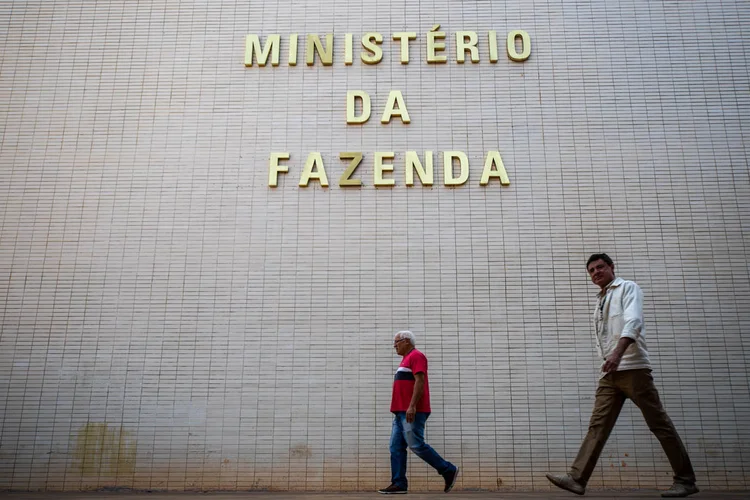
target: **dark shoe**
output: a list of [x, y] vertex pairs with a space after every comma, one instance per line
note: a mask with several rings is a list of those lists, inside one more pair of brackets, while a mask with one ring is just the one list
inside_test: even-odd
[[685, 497], [699, 492], [699, 490], [695, 484], [674, 483], [669, 489], [661, 493], [661, 497], [669, 497], [674, 498], [681, 497]]
[[581, 484], [574, 480], [570, 474], [558, 475], [546, 474], [547, 479], [553, 484], [558, 487], [579, 495], [583, 495], [585, 492], [585, 486]]
[[445, 485], [444, 492], [447, 493], [451, 491], [455, 484], [457, 478], [459, 474], [459, 469], [457, 466], [455, 469], [447, 472], [443, 475], [445, 481]]
[[383, 488], [378, 490], [378, 493], [383, 494], [405, 494], [407, 493], [407, 489], [401, 487], [394, 484], [392, 484], [385, 488]]

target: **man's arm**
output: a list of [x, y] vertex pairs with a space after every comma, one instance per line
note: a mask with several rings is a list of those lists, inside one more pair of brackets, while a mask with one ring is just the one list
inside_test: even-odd
[[415, 379], [415, 383], [411, 401], [408, 409], [406, 413], [406, 422], [413, 422], [415, 417], [416, 411], [416, 405], [421, 399], [424, 393], [425, 379], [425, 375], [422, 371], [418, 373], [414, 374]]
[[608, 373], [616, 371], [623, 355], [625, 351], [634, 341], [631, 337], [621, 337], [615, 349], [605, 362], [602, 368], [603, 373]]
[[622, 303], [623, 301], [623, 315], [624, 325], [616, 348], [608, 358], [602, 368], [604, 373], [608, 373], [616, 371], [624, 353], [629, 346], [640, 336], [643, 324], [643, 298], [641, 289], [636, 283], [624, 285]]
[[639, 286], [635, 283], [630, 282], [624, 285], [622, 300], [623, 312], [623, 329], [620, 333], [620, 337], [626, 337], [631, 338], [634, 342], [641, 334], [643, 323], [643, 295]]

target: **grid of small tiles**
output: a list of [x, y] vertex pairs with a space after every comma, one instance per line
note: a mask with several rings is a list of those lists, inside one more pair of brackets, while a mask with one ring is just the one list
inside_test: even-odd
[[[750, 346], [750, 182], [747, 169], [750, 138], [750, 3], [745, 1], [659, 2], [648, 0], [422, 1], [105, 1], [1, 1], [0, 7], [0, 490], [78, 490], [113, 486], [177, 490], [369, 490], [389, 484], [390, 390], [398, 359], [391, 346], [393, 332], [409, 327], [429, 359], [433, 413], [427, 427], [427, 441], [463, 469], [457, 489], [549, 489], [544, 473], [566, 471], [586, 431], [598, 375], [590, 315], [595, 291], [583, 266], [588, 253], [605, 250], [616, 259], [618, 275], [635, 280], [644, 288], [649, 346], [663, 402], [687, 445], [702, 489], [750, 487], [750, 403], [748, 373]], [[671, 484], [671, 468], [636, 408], [627, 403], [589, 487], [657, 488]], [[246, 34], [282, 35], [280, 66], [243, 66]], [[435, 151], [435, 186], [404, 185], [404, 155], [408, 151]], [[304, 35], [335, 33], [333, 66], [304, 65]], [[442, 151], [465, 151], [470, 161], [469, 181], [456, 189], [442, 185]], [[345, 97], [348, 90], [365, 90], [372, 98], [372, 119], [362, 126], [345, 124]], [[308, 152], [320, 151], [332, 187], [297, 186]], [[500, 150], [512, 185], [479, 185], [485, 154]], [[462, 29], [479, 33], [480, 63], [456, 64], [454, 34]], [[411, 490], [441, 491], [442, 478], [414, 456], [408, 464]], [[426, 64], [426, 33], [437, 23], [448, 34], [447, 65]], [[505, 35], [516, 28], [530, 34], [533, 55], [521, 64], [505, 58]], [[359, 61], [359, 36], [370, 31], [383, 33], [384, 60], [373, 67]], [[395, 188], [373, 188], [374, 152], [393, 151]], [[343, 151], [362, 151], [361, 188], [340, 188]], [[378, 122], [390, 90], [401, 90], [412, 122]], [[416, 31], [409, 65], [400, 65], [392, 32]], [[269, 154], [291, 153], [277, 188], [268, 187]], [[289, 34], [300, 33], [299, 64], [286, 64]], [[355, 34], [355, 64], [343, 63], [344, 33]], [[500, 59], [491, 65], [485, 37], [497, 30]]]

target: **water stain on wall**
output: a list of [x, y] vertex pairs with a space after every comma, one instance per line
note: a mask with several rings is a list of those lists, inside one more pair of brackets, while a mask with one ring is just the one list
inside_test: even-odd
[[312, 455], [312, 449], [304, 444], [300, 444], [290, 448], [290, 456], [293, 458], [310, 458]]
[[80, 428], [77, 433], [74, 457], [78, 469], [84, 474], [90, 474], [123, 475], [132, 474], [135, 466], [137, 448], [132, 433], [123, 429], [121, 425], [113, 425], [105, 423], [88, 423]]

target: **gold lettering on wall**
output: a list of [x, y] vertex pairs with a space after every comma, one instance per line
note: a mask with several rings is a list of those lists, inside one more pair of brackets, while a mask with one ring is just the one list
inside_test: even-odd
[[388, 100], [381, 118], [381, 123], [386, 124], [390, 123], [392, 117], [397, 116], [401, 118], [402, 123], [407, 124], [411, 122], [410, 117], [401, 92], [393, 89], [389, 94]]
[[[476, 31], [455, 31], [448, 42], [447, 32], [440, 30], [440, 24], [435, 24], [426, 34], [426, 64], [443, 64], [448, 62], [447, 52], [449, 43], [455, 42], [456, 64], [465, 64], [467, 52], [473, 65], [480, 62], [480, 37]], [[245, 39], [244, 63], [246, 67], [265, 67], [270, 60], [271, 66], [278, 66], [281, 38], [279, 34], [267, 35], [264, 44], [258, 34], [248, 34]], [[415, 172], [422, 186], [431, 187], [434, 181], [434, 151], [424, 151], [424, 163], [417, 151], [406, 151], [404, 159], [404, 180], [407, 187], [414, 187]], [[332, 66], [335, 57], [342, 57], [334, 49], [334, 33], [322, 35], [308, 32], [304, 46], [305, 65], [314, 66], [316, 59], [324, 66]], [[470, 168], [468, 155], [461, 151], [443, 151], [443, 184], [452, 188], [467, 183]], [[368, 121], [373, 110], [370, 95], [365, 90], [348, 90], [346, 96], [346, 124], [361, 125]], [[308, 187], [311, 181], [317, 181], [322, 188], [327, 188], [329, 183], [321, 152], [310, 152], [307, 157], [300, 175], [299, 187]], [[375, 187], [394, 187], [397, 183], [393, 176], [395, 152], [374, 152], [373, 177]], [[360, 38], [362, 49], [358, 57], [364, 65], [376, 65], [384, 59], [383, 34], [375, 32], [366, 32]], [[531, 53], [530, 35], [525, 30], [512, 30], [506, 34], [506, 54], [511, 61], [522, 62], [527, 60]], [[486, 156], [479, 185], [485, 186], [496, 178], [502, 187], [511, 184], [499, 151], [489, 151]], [[397, 116], [405, 126], [412, 122], [401, 90], [390, 90], [381, 117], [381, 124], [388, 125]], [[363, 152], [343, 152], [338, 156], [343, 161], [349, 160], [348, 166], [339, 179], [339, 187], [363, 187], [361, 179], [354, 176], [357, 169], [363, 164]], [[291, 166], [281, 163], [290, 159], [290, 152], [271, 152], [269, 158], [268, 183], [273, 189], [279, 185], [279, 174], [287, 174]], [[417, 32], [401, 31], [392, 33], [392, 41], [398, 43], [399, 63], [406, 64], [410, 63], [410, 42], [419, 39]], [[490, 64], [496, 64], [499, 58], [497, 32], [489, 29], [486, 40]], [[354, 64], [354, 33], [344, 33], [343, 63], [347, 66]], [[289, 34], [288, 66], [296, 66], [299, 52], [299, 33]]]
[[496, 63], [498, 60], [498, 52], [497, 35], [496, 31], [490, 30], [488, 33], [489, 55], [489, 59], [491, 63]]
[[351, 160], [350, 164], [342, 175], [339, 180], [339, 187], [356, 186], [358, 187], [362, 185], [361, 179], [352, 179], [351, 177], [361, 162], [363, 157], [362, 152], [341, 152], [339, 156], [341, 160]]
[[270, 154], [269, 165], [269, 187], [277, 187], [279, 173], [288, 173], [288, 165], [279, 165], [279, 160], [287, 160], [290, 158], [290, 154], [287, 152], [276, 153], [278, 152], [273, 152]]
[[[435, 24], [424, 36], [414, 32], [403, 31], [392, 33], [391, 37], [394, 45], [398, 43], [399, 62], [407, 65], [410, 61], [410, 42], [416, 40], [421, 36], [426, 37], [426, 56], [424, 60], [429, 64], [442, 64], [447, 62], [448, 33], [440, 30], [440, 24]], [[269, 34], [263, 45], [258, 34], [248, 34], [245, 39], [245, 67], [265, 67], [270, 57], [272, 66], [279, 66], [279, 50], [282, 39], [280, 34]], [[305, 34], [305, 63], [310, 66], [314, 65], [316, 57], [325, 67], [334, 63], [334, 33], [328, 33], [322, 38], [317, 34]], [[453, 33], [455, 41], [456, 64], [463, 64], [466, 59], [466, 52], [469, 52], [472, 63], [480, 62], [479, 35], [476, 31], [459, 30]], [[529, 58], [531, 51], [531, 38], [525, 30], [512, 30], [507, 33], [506, 50], [508, 58], [513, 61], [522, 62]], [[363, 64], [371, 65], [381, 63], [385, 54], [383, 47], [384, 35], [376, 32], [366, 32], [361, 37], [361, 44], [364, 50], [360, 54], [360, 59]], [[499, 60], [498, 49], [497, 30], [488, 30], [486, 40], [490, 63], [495, 63]], [[353, 65], [353, 33], [345, 33], [337, 38], [343, 38], [343, 63], [347, 66]], [[288, 66], [297, 66], [299, 34], [288, 34], [289, 40]]]
[[310, 180], [315, 180], [319, 181], [322, 187], [328, 187], [328, 181], [320, 152], [311, 152], [308, 156], [300, 179], [299, 186], [302, 187], [307, 187]]
[[353, 65], [353, 34], [347, 33], [345, 36], [345, 65]]
[[440, 55], [436, 54], [445, 50], [445, 43], [440, 40], [444, 40], [446, 36], [445, 32], [438, 31], [440, 24], [433, 26], [430, 32], [427, 33], [427, 62], [435, 64], [443, 63], [447, 63], [447, 57], [445, 54]]
[[306, 53], [306, 64], [311, 67], [314, 63], [316, 53], [317, 54], [323, 65], [328, 66], [332, 65], [333, 61], [333, 33], [325, 34], [326, 42], [324, 47], [318, 34], [307, 34]]
[[298, 44], [298, 35], [293, 33], [290, 37], [290, 41], [288, 55], [288, 62], [289, 66], [296, 66], [297, 62]]
[[[338, 186], [344, 188], [361, 187], [365, 185], [355, 174], [360, 167], [365, 168], [371, 165], [373, 169], [372, 173], [375, 187], [392, 187], [398, 185], [393, 175], [395, 167], [394, 162], [396, 156], [394, 152], [373, 152], [373, 162], [368, 165], [362, 152], [339, 152], [339, 159], [350, 162], [339, 178]], [[415, 184], [415, 171], [423, 187], [432, 187], [434, 180], [433, 151], [424, 151], [423, 160], [417, 151], [405, 151], [403, 161], [405, 186], [412, 188]], [[468, 156], [462, 151], [443, 151], [444, 185], [452, 187], [464, 184], [469, 180], [470, 166]], [[330, 187], [321, 152], [310, 152], [300, 173], [299, 187], [308, 187], [312, 181], [318, 181], [323, 188]], [[510, 181], [499, 151], [489, 151], [486, 155], [484, 166], [479, 184], [485, 186], [491, 183], [493, 178], [497, 178], [500, 185], [509, 187]], [[278, 175], [288, 173], [290, 169], [296, 167], [279, 163], [290, 158], [290, 152], [273, 152], [269, 158], [269, 187], [278, 186]]]
[[413, 32], [399, 32], [393, 34], [392, 37], [394, 41], [400, 41], [400, 64], [409, 64], [409, 40], [416, 40], [417, 34]]
[[503, 161], [498, 151], [489, 151], [486, 158], [483, 171], [480, 181], [480, 185], [484, 186], [488, 184], [491, 178], [498, 178], [501, 184], [505, 186], [510, 185], [510, 181], [507, 174]]
[[384, 178], [383, 176], [384, 172], [393, 172], [393, 164], [384, 164], [383, 161], [387, 159], [392, 160], [395, 156], [395, 152], [375, 152], [374, 169], [374, 185], [377, 187], [389, 187], [395, 185], [395, 179], [391, 178]]
[[368, 50], [361, 53], [361, 60], [366, 64], [377, 64], [382, 60], [383, 54], [382, 48], [378, 45], [382, 44], [383, 38], [380, 33], [366, 33], [362, 38], [361, 42], [363, 47]]
[[[347, 124], [362, 124], [369, 120], [371, 112], [371, 103], [369, 95], [365, 92], [360, 90], [347, 91], [346, 109], [347, 115]], [[356, 114], [357, 100], [361, 101], [362, 105], [362, 113], [359, 115]]]
[[[509, 33], [507, 39], [507, 53], [509, 58], [514, 61], [519, 62], [525, 61], [530, 56], [531, 50], [531, 43], [530, 38], [527, 32], [522, 30], [514, 30]], [[516, 39], [520, 38], [522, 50], [519, 54], [516, 48]]]
[[422, 185], [429, 186], [433, 185], [433, 151], [425, 151], [425, 160], [424, 169], [416, 151], [407, 151], [405, 157], [405, 184], [408, 186], [414, 186], [414, 171], [416, 171]]
[[456, 57], [457, 63], [462, 64], [465, 62], [465, 56], [467, 49], [470, 53], [472, 63], [479, 63], [479, 52], [477, 47], [478, 39], [477, 33], [472, 31], [460, 31], [456, 33]]
[[[456, 186], [464, 184], [468, 180], [469, 170], [469, 163], [467, 155], [460, 151], [446, 151], [444, 154], [444, 184], [447, 186]], [[459, 177], [454, 177], [453, 163], [456, 158], [459, 162]]]
[[246, 38], [245, 60], [244, 61], [246, 67], [252, 67], [254, 58], [257, 58], [258, 66], [265, 66], [270, 53], [272, 66], [278, 66], [279, 62], [279, 57], [280, 35], [276, 34], [269, 35], [266, 40], [263, 50], [261, 50], [260, 41], [258, 35], [254, 34], [249, 34]]

